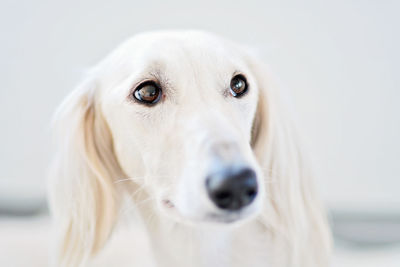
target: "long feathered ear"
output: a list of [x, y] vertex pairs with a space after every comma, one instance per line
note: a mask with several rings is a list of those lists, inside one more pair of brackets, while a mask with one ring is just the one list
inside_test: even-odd
[[57, 112], [54, 121], [57, 140], [57, 155], [52, 168], [49, 192], [51, 209], [55, 219], [55, 225], [59, 236], [57, 244], [58, 248], [56, 266], [81, 266], [94, 253], [101, 248], [111, 233], [116, 217], [118, 200], [116, 196], [113, 178], [123, 176], [115, 156], [110, 132], [101, 112], [99, 103], [96, 99], [96, 83], [92, 81], [87, 81], [80, 86], [66, 99]]
[[252, 140], [252, 145], [254, 152], [264, 171], [267, 196], [267, 203], [261, 217], [262, 222], [271, 235], [275, 243], [273, 248], [279, 250], [278, 255], [289, 253], [289, 257], [279, 257], [285, 263], [277, 263], [285, 266], [308, 267], [316, 266], [320, 267], [329, 265], [329, 258], [331, 247], [331, 237], [325, 214], [314, 189], [312, 174], [292, 121], [282, 102], [280, 94], [272, 83], [265, 66], [255, 58], [249, 56], [249, 65], [255, 76], [259, 91], [259, 101], [253, 125]]

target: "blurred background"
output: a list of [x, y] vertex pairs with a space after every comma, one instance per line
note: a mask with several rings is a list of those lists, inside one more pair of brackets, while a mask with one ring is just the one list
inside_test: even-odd
[[[176, 1], [114, 1], [90, 0], [84, 1], [0, 0], [0, 122], [0, 252], [0, 266], [23, 266], [28, 257], [22, 257], [21, 247], [33, 245], [45, 254], [48, 241], [45, 193], [46, 189], [46, 174], [52, 155], [51, 151], [50, 124], [52, 114], [62, 100], [84, 76], [85, 71], [123, 41], [138, 32], [163, 29], [201, 29], [211, 31], [254, 48], [272, 69], [282, 88], [290, 91], [299, 126], [304, 135], [317, 167], [317, 182], [323, 199], [329, 209], [336, 240], [334, 266], [400, 266], [400, 77], [399, 73], [400, 51], [400, 2], [395, 0], [277, 1]], [[40, 254], [26, 249], [30, 256], [40, 259]], [[16, 235], [24, 236], [24, 243], [17, 242]]]

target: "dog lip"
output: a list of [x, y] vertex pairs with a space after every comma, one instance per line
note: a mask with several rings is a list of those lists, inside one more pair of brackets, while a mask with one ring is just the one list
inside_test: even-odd
[[207, 215], [208, 218], [212, 220], [217, 222], [228, 223], [232, 223], [239, 220], [243, 218], [242, 213], [240, 212], [234, 212], [227, 214], [209, 213]]
[[166, 199], [162, 200], [163, 204], [168, 208], [174, 208], [175, 206], [170, 200]]

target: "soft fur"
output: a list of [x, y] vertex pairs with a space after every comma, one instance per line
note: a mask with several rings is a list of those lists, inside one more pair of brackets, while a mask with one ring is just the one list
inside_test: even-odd
[[[121, 219], [124, 202], [134, 203], [137, 215], [141, 217], [148, 232], [156, 266], [174, 267], [181, 266], [203, 267], [274, 266], [319, 267], [328, 266], [330, 250], [330, 236], [324, 213], [314, 192], [311, 174], [291, 122], [279, 98], [279, 91], [272, 84], [263, 64], [238, 45], [211, 34], [197, 31], [143, 33], [129, 39], [92, 70], [85, 80], [62, 104], [55, 117], [56, 131], [59, 138], [57, 154], [53, 167], [50, 189], [51, 204], [58, 235], [54, 264], [58, 266], [88, 266], [94, 256], [101, 254]], [[217, 147], [229, 159], [247, 162], [256, 170], [261, 190], [254, 203], [238, 216], [215, 220], [206, 216], [210, 211], [219, 212], [208, 198], [204, 188], [204, 179], [213, 161], [212, 153]], [[148, 107], [130, 99], [133, 88], [145, 79], [157, 79], [163, 86], [163, 98], [156, 106]], [[233, 98], [228, 91], [230, 80], [235, 73], [244, 73], [249, 84], [249, 92], [241, 98]], [[129, 256], [135, 259], [135, 250]]]

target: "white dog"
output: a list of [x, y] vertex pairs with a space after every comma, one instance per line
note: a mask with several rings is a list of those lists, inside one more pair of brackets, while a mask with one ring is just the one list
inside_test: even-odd
[[123, 44], [92, 70], [84, 83], [67, 98], [56, 115], [57, 130], [60, 137], [57, 157], [54, 166], [50, 191], [52, 207], [59, 235], [56, 266], [87, 266], [94, 255], [101, 253], [120, 219], [122, 201], [127, 198], [136, 204], [138, 213], [146, 226], [157, 266], [174, 267], [186, 266], [225, 267], [269, 267], [293, 266], [297, 267], [328, 266], [330, 250], [330, 236], [324, 214], [315, 195], [309, 170], [305, 162], [296, 136], [281, 104], [278, 95], [261, 63], [244, 51], [240, 46], [211, 34], [197, 31], [157, 32], [137, 35]]

